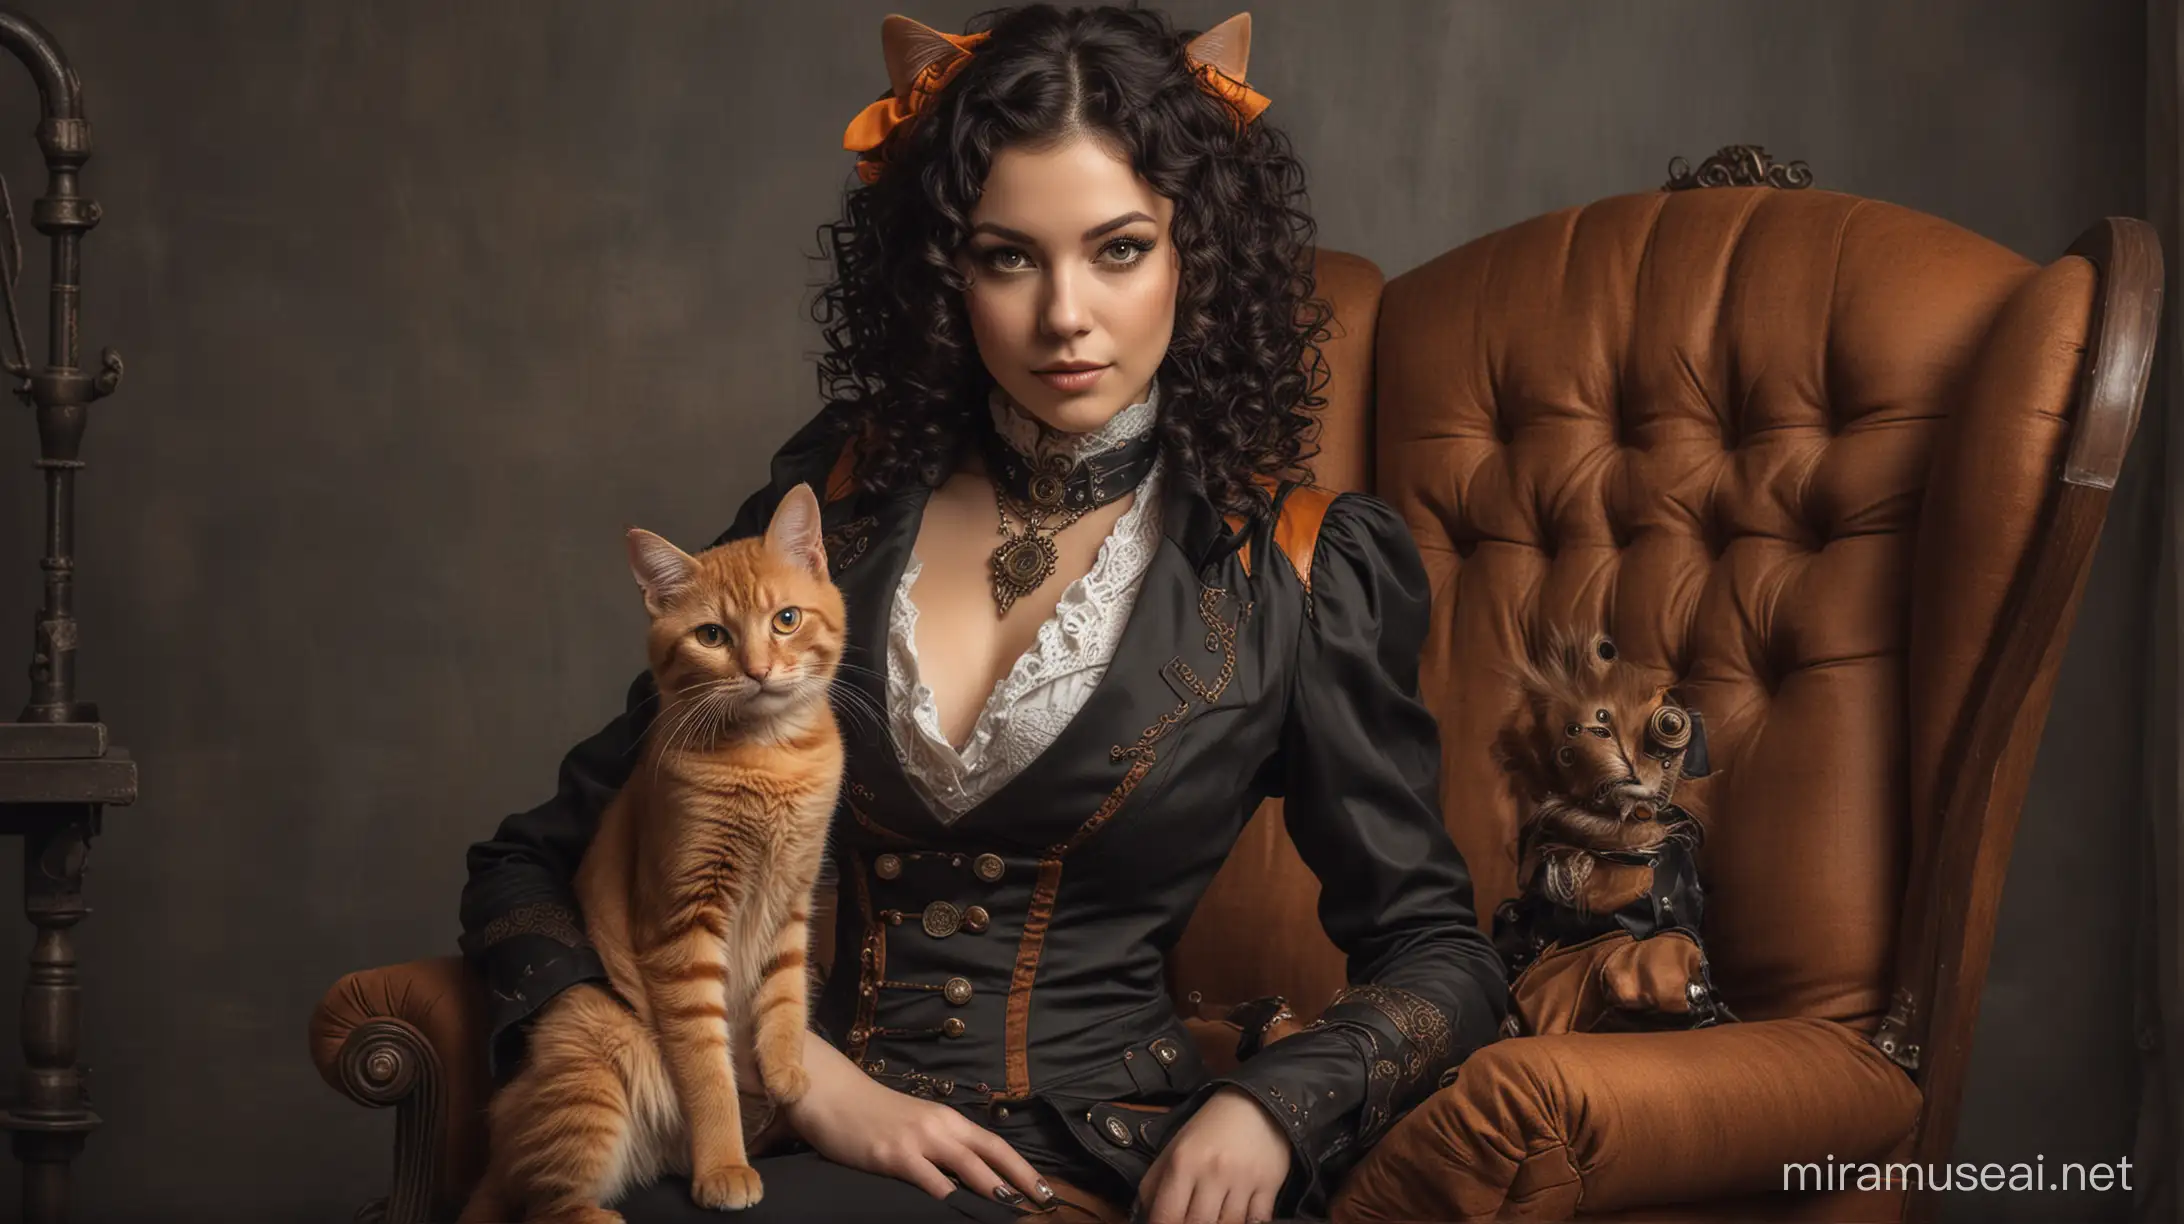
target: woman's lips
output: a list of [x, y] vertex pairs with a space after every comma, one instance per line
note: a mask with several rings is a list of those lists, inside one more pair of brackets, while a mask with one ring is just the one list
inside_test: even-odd
[[1086, 369], [1035, 371], [1036, 376], [1053, 388], [1065, 392], [1081, 392], [1093, 388], [1111, 367], [1105, 365]]

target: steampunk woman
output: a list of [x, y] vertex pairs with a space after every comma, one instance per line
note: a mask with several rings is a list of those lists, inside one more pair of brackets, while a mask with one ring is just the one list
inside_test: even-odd
[[[1155, 12], [1033, 7], [959, 37], [891, 17], [882, 32], [892, 89], [848, 128], [862, 181], [827, 234], [836, 277], [821, 297], [823, 411], [784, 446], [722, 540], [761, 532], [781, 496], [801, 482], [825, 491], [826, 554], [850, 610], [848, 663], [837, 694], [849, 757], [830, 853], [839, 912], [834, 957], [806, 1045], [811, 1091], [787, 1111], [798, 1151], [759, 1159], [766, 1195], [746, 1220], [1068, 1219], [1237, 1222], [1320, 1211], [1338, 1175], [1473, 1048], [1493, 1039], [1507, 1006], [1499, 959], [1476, 923], [1468, 872], [1440, 820], [1437, 728], [1415, 693], [1430, 592], [1414, 541], [1384, 503], [1298, 483], [1324, 371], [1300, 167], [1245, 80], [1247, 16], [1186, 42]], [[1353, 982], [1314, 1024], [1217, 1077], [1204, 1066], [1164, 987], [1163, 958], [1252, 813], [1267, 795], [1285, 795], [1288, 831], [1324, 886], [1319, 911]], [[563, 988], [604, 976], [581, 936], [570, 879], [605, 802], [624, 780], [656, 703], [645, 675], [621, 715], [566, 756], [557, 794], [470, 851], [463, 945], [492, 988], [492, 1067], [503, 1078], [521, 1058], [528, 1018]], [[620, 1205], [632, 1220], [702, 1218], [682, 1187], [663, 1183]]]

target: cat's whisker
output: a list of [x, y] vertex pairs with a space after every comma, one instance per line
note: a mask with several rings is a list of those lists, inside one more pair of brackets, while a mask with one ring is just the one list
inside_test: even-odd
[[702, 730], [709, 706], [730, 693], [732, 687], [742, 683], [738, 678], [728, 677], [705, 682], [684, 691], [670, 708], [677, 711], [676, 721], [667, 728], [659, 751], [654, 758], [654, 781], [669, 758], [683, 751], [685, 741], [696, 742], [693, 732]]
[[836, 708], [848, 715], [869, 721], [873, 731], [884, 732], [886, 725], [885, 714], [874, 697], [846, 680], [838, 678], [829, 683], [829, 695], [837, 699]]
[[[684, 708], [691, 702], [702, 697], [706, 691], [733, 682], [727, 678], [719, 678], [694, 685], [681, 692], [651, 718], [650, 728], [659, 728], [667, 718]], [[648, 730], [647, 734], [639, 737], [628, 750], [631, 755], [640, 751], [648, 738], [664, 732]], [[663, 695], [656, 689], [652, 695], [639, 703], [636, 709], [641, 709], [647, 703], [659, 700]]]

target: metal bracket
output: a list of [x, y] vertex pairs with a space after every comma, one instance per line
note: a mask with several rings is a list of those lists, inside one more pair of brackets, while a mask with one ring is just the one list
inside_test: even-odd
[[1919, 1067], [1920, 1046], [1909, 1041], [1910, 1027], [1916, 1012], [1915, 998], [1907, 987], [1899, 987], [1892, 998], [1890, 1009], [1879, 1027], [1868, 1040], [1887, 1057], [1907, 1072], [1915, 1073]]

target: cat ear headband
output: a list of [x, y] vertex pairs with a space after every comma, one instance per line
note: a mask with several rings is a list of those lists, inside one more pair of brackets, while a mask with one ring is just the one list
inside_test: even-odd
[[[868, 184], [877, 180], [882, 164], [878, 151], [895, 128], [914, 119], [925, 104], [954, 78], [989, 34], [949, 35], [898, 14], [887, 17], [882, 24], [882, 48], [892, 90], [856, 116], [845, 129], [844, 149], [861, 154], [857, 167], [860, 179]], [[1244, 83], [1250, 43], [1250, 15], [1239, 13], [1191, 40], [1184, 50], [1205, 89], [1232, 106], [1240, 130], [1269, 106], [1269, 100]]]

